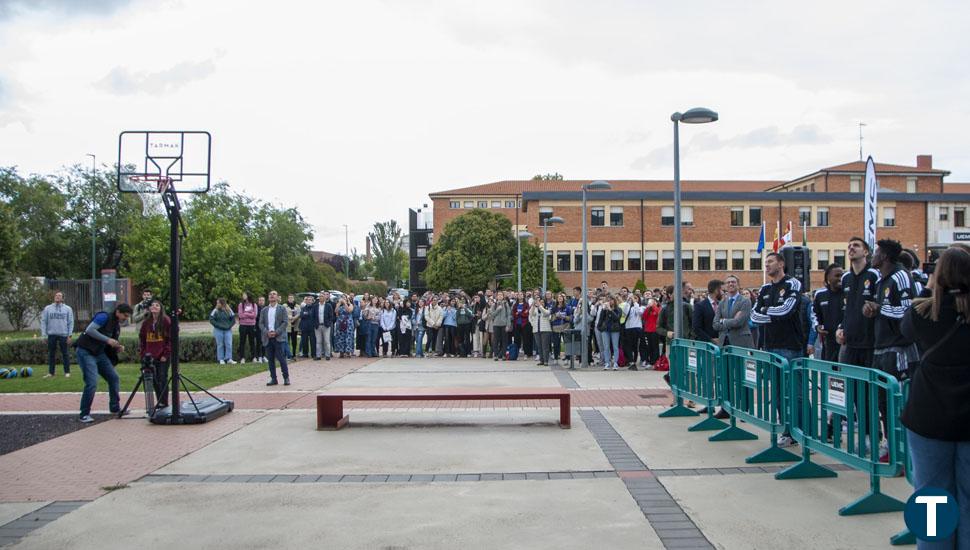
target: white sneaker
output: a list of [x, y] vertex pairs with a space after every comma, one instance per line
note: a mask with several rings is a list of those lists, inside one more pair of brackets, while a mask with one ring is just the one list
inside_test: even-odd
[[242, 364], [245, 364], [246, 362], [245, 358], [241, 358], [240, 362], [238, 363]]
[[610, 366], [608, 365], [603, 367], [603, 370], [606, 371], [610, 370]]
[[52, 378], [54, 375], [48, 373], [43, 376], [43, 378]]
[[792, 437], [784, 435], [780, 435], [777, 441], [777, 446], [780, 448], [784, 448], [791, 447], [797, 445], [797, 443]]
[[224, 365], [227, 363], [223, 360], [220, 360], [219, 363], [220, 365]]
[[71, 377], [71, 373], [65, 373], [65, 378], [69, 378]]
[[228, 364], [232, 365], [237, 364], [234, 360], [231, 359], [227, 361], [227, 365]]
[[612, 370], [619, 370], [619, 368], [618, 364], [614, 364], [612, 368]]
[[80, 422], [85, 423], [91, 423], [95, 421], [95, 419], [89, 415], [85, 415], [80, 418]]

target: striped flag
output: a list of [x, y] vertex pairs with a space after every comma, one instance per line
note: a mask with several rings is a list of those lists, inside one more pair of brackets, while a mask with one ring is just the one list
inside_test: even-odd
[[780, 228], [780, 222], [779, 222], [775, 232], [775, 239], [773, 243], [773, 251], [777, 253], [779, 250], [792, 242], [792, 223], [790, 220], [787, 225], [787, 232], [783, 235], [779, 236]]

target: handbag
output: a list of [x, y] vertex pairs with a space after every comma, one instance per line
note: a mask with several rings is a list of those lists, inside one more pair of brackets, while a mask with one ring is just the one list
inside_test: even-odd
[[670, 366], [669, 361], [666, 355], [661, 355], [655, 363], [654, 366], [654, 370], [659, 371], [670, 371]]

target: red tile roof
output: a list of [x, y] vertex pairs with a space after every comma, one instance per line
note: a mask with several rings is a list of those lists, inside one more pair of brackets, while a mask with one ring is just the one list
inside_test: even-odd
[[[905, 173], [924, 173], [945, 174], [949, 172], [937, 169], [881, 163], [876, 162], [875, 165], [876, 172]], [[821, 172], [855, 172], [864, 173], [866, 169], [866, 161], [854, 161], [847, 163], [822, 169]]]
[[[432, 199], [437, 198], [472, 195], [481, 196], [512, 196], [527, 192], [554, 191], [580, 191], [582, 186], [594, 180], [570, 180], [548, 181], [524, 180], [508, 180], [430, 193]], [[715, 180], [684, 180], [681, 187], [685, 191], [722, 191], [759, 192], [785, 182], [764, 180], [757, 181]], [[609, 180], [614, 191], [659, 191], [672, 190], [673, 182], [669, 180]]]

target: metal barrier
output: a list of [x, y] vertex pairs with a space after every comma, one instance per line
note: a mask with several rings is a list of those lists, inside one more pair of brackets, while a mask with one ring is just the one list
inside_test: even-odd
[[742, 429], [736, 425], [738, 419], [768, 432], [770, 441], [769, 447], [747, 458], [745, 463], [787, 462], [800, 460], [799, 456], [777, 446], [777, 437], [787, 430], [790, 394], [787, 390], [790, 365], [784, 357], [763, 351], [733, 346], [727, 346], [721, 349], [720, 376], [721, 387], [718, 391], [723, 409], [731, 415], [729, 427], [710, 437], [710, 441], [750, 440], [757, 439], [757, 435]]
[[[51, 293], [58, 291], [63, 293], [65, 303], [71, 307], [74, 312], [76, 324], [75, 329], [83, 329], [96, 313], [104, 309], [104, 304], [101, 279], [47, 279], [44, 284]], [[131, 280], [120, 277], [117, 281], [117, 303], [130, 303], [131, 295]]]
[[[908, 482], [914, 487], [913, 478], [912, 462], [909, 450], [908, 439], [904, 432], [903, 439], [903, 460], [905, 475]], [[909, 545], [916, 544], [916, 536], [910, 531], [908, 527], [904, 527], [902, 531], [891, 537], [890, 542], [892, 546]], [[903, 406], [909, 400], [910, 380], [902, 381]]]
[[[792, 437], [801, 445], [803, 450], [801, 462], [777, 473], [775, 479], [795, 479], [837, 476], [836, 472], [811, 461], [811, 450], [826, 455], [860, 471], [867, 472], [870, 478], [870, 490], [868, 494], [839, 510], [839, 515], [851, 515], [898, 511], [903, 511], [904, 503], [880, 492], [880, 477], [892, 477], [898, 473], [904, 456], [904, 430], [899, 420], [903, 400], [899, 382], [888, 374], [871, 369], [812, 359], [802, 358], [790, 362], [789, 393], [789, 419]], [[887, 463], [879, 461], [879, 437], [880, 427], [878, 401], [883, 391], [887, 400], [886, 437], [889, 446]], [[829, 416], [840, 425], [842, 417], [847, 420], [848, 431], [843, 442], [841, 426], [832, 428], [831, 438], [827, 432]]]
[[717, 395], [720, 351], [716, 345], [709, 343], [683, 339], [674, 339], [670, 347], [670, 362], [669, 381], [676, 405], [658, 415], [665, 418], [670, 417], [699, 416], [699, 414], [683, 404], [685, 398], [701, 404], [707, 408], [706, 419], [690, 427], [688, 431], [699, 431], [722, 430], [728, 427], [726, 423], [714, 417], [714, 409], [720, 401]]

